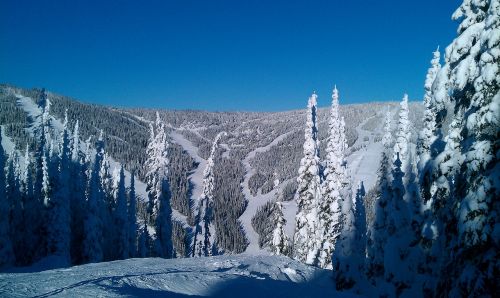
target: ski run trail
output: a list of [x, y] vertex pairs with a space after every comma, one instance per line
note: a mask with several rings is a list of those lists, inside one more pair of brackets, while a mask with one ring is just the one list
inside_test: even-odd
[[[381, 141], [375, 143], [374, 136], [376, 132], [383, 134], [383, 130], [384, 120], [378, 121], [377, 127], [370, 131], [363, 129], [364, 125], [374, 118], [377, 117], [381, 119], [385, 119], [384, 112], [379, 112], [378, 114], [366, 119], [356, 127], [358, 138], [351, 148], [361, 148], [358, 150], [353, 152], [347, 156], [347, 167], [352, 179], [352, 186], [353, 194], [355, 194], [358, 184], [358, 182], [363, 181], [364, 187], [367, 192], [376, 185], [378, 168], [381, 160], [381, 155], [383, 150], [383, 146]], [[392, 113], [397, 113], [397, 109], [393, 109]]]
[[244, 253], [253, 254], [258, 254], [263, 252], [258, 243], [259, 237], [258, 233], [253, 228], [251, 224], [251, 220], [259, 207], [275, 197], [275, 193], [280, 189], [279, 187], [275, 188], [270, 192], [264, 195], [258, 193], [257, 196], [253, 196], [250, 191], [248, 182], [251, 177], [255, 174], [255, 170], [251, 166], [250, 161], [255, 158], [256, 154], [266, 152], [286, 138], [291, 132], [284, 133], [276, 138], [270, 143], [265, 146], [256, 148], [248, 154], [242, 162], [245, 168], [246, 173], [242, 183], [243, 193], [248, 203], [244, 212], [239, 218], [243, 226], [249, 244]]

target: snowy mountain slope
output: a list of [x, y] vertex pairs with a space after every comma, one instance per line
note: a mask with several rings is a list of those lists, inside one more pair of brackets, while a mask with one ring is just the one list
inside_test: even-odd
[[[20, 94], [14, 94], [18, 99], [18, 104], [27, 114], [31, 120], [29, 124], [28, 130], [32, 135], [34, 131], [33, 129], [38, 125], [41, 118], [42, 110], [38, 106], [33, 100], [32, 98], [27, 97]], [[52, 115], [51, 120], [51, 124], [54, 131], [54, 138], [58, 138], [63, 130], [63, 126], [62, 122], [58, 119]], [[135, 183], [137, 197], [138, 196], [143, 199], [147, 199], [146, 185], [144, 183], [137, 179]], [[110, 157], [109, 162], [110, 160], [111, 172], [120, 167], [120, 163]], [[129, 171], [125, 170], [126, 185], [129, 186], [131, 173]], [[84, 145], [84, 140], [80, 140], [80, 150], [85, 150]]]
[[[225, 208], [222, 215], [233, 214], [232, 225], [242, 223], [240, 231], [220, 231], [224, 235], [230, 235], [225, 243], [231, 243], [236, 238], [246, 237], [249, 243], [240, 240], [236, 250], [259, 253], [258, 236], [252, 228], [251, 220], [258, 207], [275, 198], [275, 194], [293, 186], [296, 177], [302, 150], [305, 115], [303, 110], [272, 113], [180, 111], [158, 110], [162, 119], [167, 123], [171, 143], [179, 148], [176, 156], [171, 159], [173, 183], [183, 178], [188, 186], [175, 194], [188, 208], [181, 209], [173, 205], [173, 217], [188, 230], [197, 209], [197, 201], [201, 194], [203, 173], [211, 144], [216, 134], [222, 131], [228, 132], [221, 145], [216, 163], [223, 164], [215, 193]], [[52, 114], [54, 126], [58, 132], [62, 126], [60, 121], [65, 109], [69, 108], [70, 126], [78, 119], [81, 126], [81, 139], [94, 136], [103, 128], [106, 141], [106, 149], [112, 159], [112, 168], [121, 163], [126, 166], [126, 182], [128, 186], [130, 170], [136, 171], [136, 191], [141, 198], [147, 198], [145, 183], [141, 182], [145, 157], [145, 146], [149, 135], [148, 124], [155, 119], [156, 110], [132, 109], [119, 109], [80, 103], [72, 99], [50, 93], [53, 105]], [[352, 173], [353, 186], [363, 179], [367, 191], [375, 182], [381, 146], [380, 142], [383, 115], [388, 108], [396, 117], [399, 105], [395, 102], [340, 105], [341, 116], [345, 117], [348, 142], [351, 148], [347, 153], [348, 165]], [[36, 103], [37, 91], [10, 87], [0, 86], [0, 93], [17, 95], [17, 106], [29, 117], [24, 129], [31, 133], [41, 111]], [[320, 147], [320, 156], [325, 150], [329, 108], [320, 108], [318, 112]], [[285, 229], [290, 237], [293, 233], [296, 208], [295, 201], [283, 202], [283, 210], [287, 222]], [[411, 107], [414, 138], [419, 128], [422, 110], [421, 104], [415, 102]], [[22, 151], [26, 146], [7, 133], [8, 138]], [[191, 159], [195, 164], [190, 168], [185, 166], [181, 159]], [[233, 248], [228, 247], [224, 251], [232, 252]], [[228, 229], [222, 224], [219, 229]], [[241, 169], [234, 170], [235, 166]]]
[[285, 257], [237, 255], [239, 256], [223, 256], [202, 258], [172, 259], [145, 258], [83, 265], [68, 268], [36, 272], [36, 268], [31, 268], [33, 272], [23, 273], [0, 273], [0, 290], [2, 297], [151, 297], [297, 297], [355, 297], [347, 293], [336, 293], [330, 271], [314, 268]]
[[[368, 190], [375, 184], [382, 146], [377, 136], [382, 134], [382, 122], [376, 120], [383, 119], [383, 115], [388, 108], [395, 116], [398, 110], [396, 105], [389, 104], [373, 111], [373, 115], [360, 122], [355, 128], [358, 136], [352, 147], [359, 150], [350, 150], [348, 154], [348, 166], [352, 174], [353, 186], [357, 186], [357, 181], [364, 181], [365, 186]], [[283, 181], [270, 192], [264, 193], [260, 190], [254, 196], [249, 188], [249, 179], [259, 171], [253, 165], [256, 158], [261, 158], [262, 154], [274, 150], [284, 140], [291, 136], [293, 132], [300, 128], [292, 126], [289, 131], [276, 136], [271, 142], [248, 152], [242, 160], [246, 172], [241, 187], [248, 204], [244, 212], [239, 218], [245, 231], [246, 236], [249, 243], [245, 251], [252, 254], [256, 254], [264, 252], [258, 246], [258, 235], [254, 230], [251, 224], [251, 220], [258, 208], [270, 200], [274, 199], [276, 192], [280, 191], [289, 182], [296, 179], [296, 170], [291, 174], [291, 178]], [[197, 135], [203, 132], [203, 128], [198, 127], [194, 129], [181, 129], [171, 133], [172, 140], [179, 144], [192, 156], [199, 162], [204, 162], [199, 153], [199, 148], [183, 136], [182, 132], [195, 130]], [[293, 235], [296, 206], [295, 201], [283, 203], [285, 218], [287, 222], [285, 229], [289, 237]], [[193, 194], [197, 193], [200, 184], [203, 167], [199, 167], [191, 176], [194, 185]], [[247, 134], [248, 124], [242, 123], [239, 127], [238, 140], [241, 141], [241, 135]], [[234, 141], [230, 139], [228, 147], [239, 150]], [[254, 133], [259, 131], [259, 126], [256, 131], [252, 129]], [[280, 131], [279, 127], [273, 130]], [[301, 141], [293, 139], [293, 141]]]

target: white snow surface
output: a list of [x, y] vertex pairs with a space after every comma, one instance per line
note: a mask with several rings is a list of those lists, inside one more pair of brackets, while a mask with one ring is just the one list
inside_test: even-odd
[[[4, 133], [4, 129], [2, 127], [1, 134], [2, 139], [1, 141], [1, 145], [8, 156], [9, 155], [15, 150], [15, 145], [9, 137]], [[23, 155], [20, 155], [20, 157], [23, 157]]]
[[167, 259], [154, 258], [136, 259], [90, 264], [61, 269], [38, 271], [36, 267], [16, 268], [17, 272], [0, 273], [0, 292], [2, 297], [173, 297], [342, 297], [357, 297], [348, 293], [336, 293], [330, 271], [311, 267], [283, 256], [252, 256], [243, 254], [235, 256], [222, 256], [201, 258]]

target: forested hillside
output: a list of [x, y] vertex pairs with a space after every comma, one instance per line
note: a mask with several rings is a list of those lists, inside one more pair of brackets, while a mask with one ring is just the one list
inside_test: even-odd
[[[215, 226], [220, 252], [243, 252], [249, 243], [240, 218], [245, 210], [249, 200], [258, 200], [256, 196], [265, 195], [274, 190], [291, 200], [294, 196], [296, 185], [295, 181], [301, 154], [304, 111], [295, 111], [275, 113], [179, 111], [135, 109], [122, 109], [82, 103], [74, 99], [39, 89], [24, 89], [4, 84], [1, 88], [0, 117], [5, 137], [15, 145], [19, 156], [25, 155], [26, 145], [34, 156], [39, 145], [35, 135], [36, 126], [39, 121], [33, 111], [34, 107], [42, 107], [44, 93], [51, 100], [50, 115], [62, 123], [67, 110], [67, 129], [72, 132], [77, 119], [80, 143], [87, 142], [93, 148], [101, 132], [106, 152], [112, 159], [124, 165], [127, 173], [134, 172], [139, 183], [146, 181], [146, 152], [149, 136], [149, 124], [154, 123], [156, 112], [165, 123], [165, 131], [167, 135], [169, 163], [167, 173], [169, 185], [170, 203], [174, 211], [174, 239], [181, 256], [189, 254], [193, 234], [198, 201], [202, 184], [201, 176], [215, 135], [223, 131], [227, 132], [215, 154], [214, 182]], [[395, 103], [376, 103], [369, 104], [341, 106], [341, 112], [346, 120], [346, 133], [351, 153], [370, 143], [364, 135], [365, 140], [358, 140], [358, 127], [363, 123], [363, 128], [371, 132], [372, 142], [380, 142], [381, 136], [377, 128], [384, 110], [397, 108]], [[138, 214], [141, 221], [147, 217], [147, 194], [138, 190]], [[412, 115], [415, 122], [415, 131], [419, 129], [422, 107], [418, 104], [413, 104]], [[326, 108], [319, 111], [319, 126], [326, 125], [328, 118]], [[320, 139], [327, 139], [326, 130], [321, 130]], [[251, 192], [251, 197], [245, 194], [245, 187]], [[251, 209], [250, 219], [258, 211]], [[320, 148], [325, 148], [326, 143], [322, 143]], [[9, 155], [13, 148], [7, 148]], [[60, 134], [55, 128], [54, 135]], [[274, 141], [278, 141], [268, 147]]]

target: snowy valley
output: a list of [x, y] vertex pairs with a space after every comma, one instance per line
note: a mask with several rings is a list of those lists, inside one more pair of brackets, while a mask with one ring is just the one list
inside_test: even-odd
[[279, 112], [219, 112], [112, 107], [85, 103], [41, 88], [28, 89], [0, 83], [0, 297], [324, 297], [494, 297], [500, 293], [500, 39], [500, 0], [464, 0], [452, 16], [459, 22], [456, 38], [444, 49], [429, 52], [430, 64], [423, 83], [424, 98], [420, 101], [402, 92], [399, 101], [343, 104], [342, 89], [332, 85], [331, 95], [311, 93], [303, 109]]

